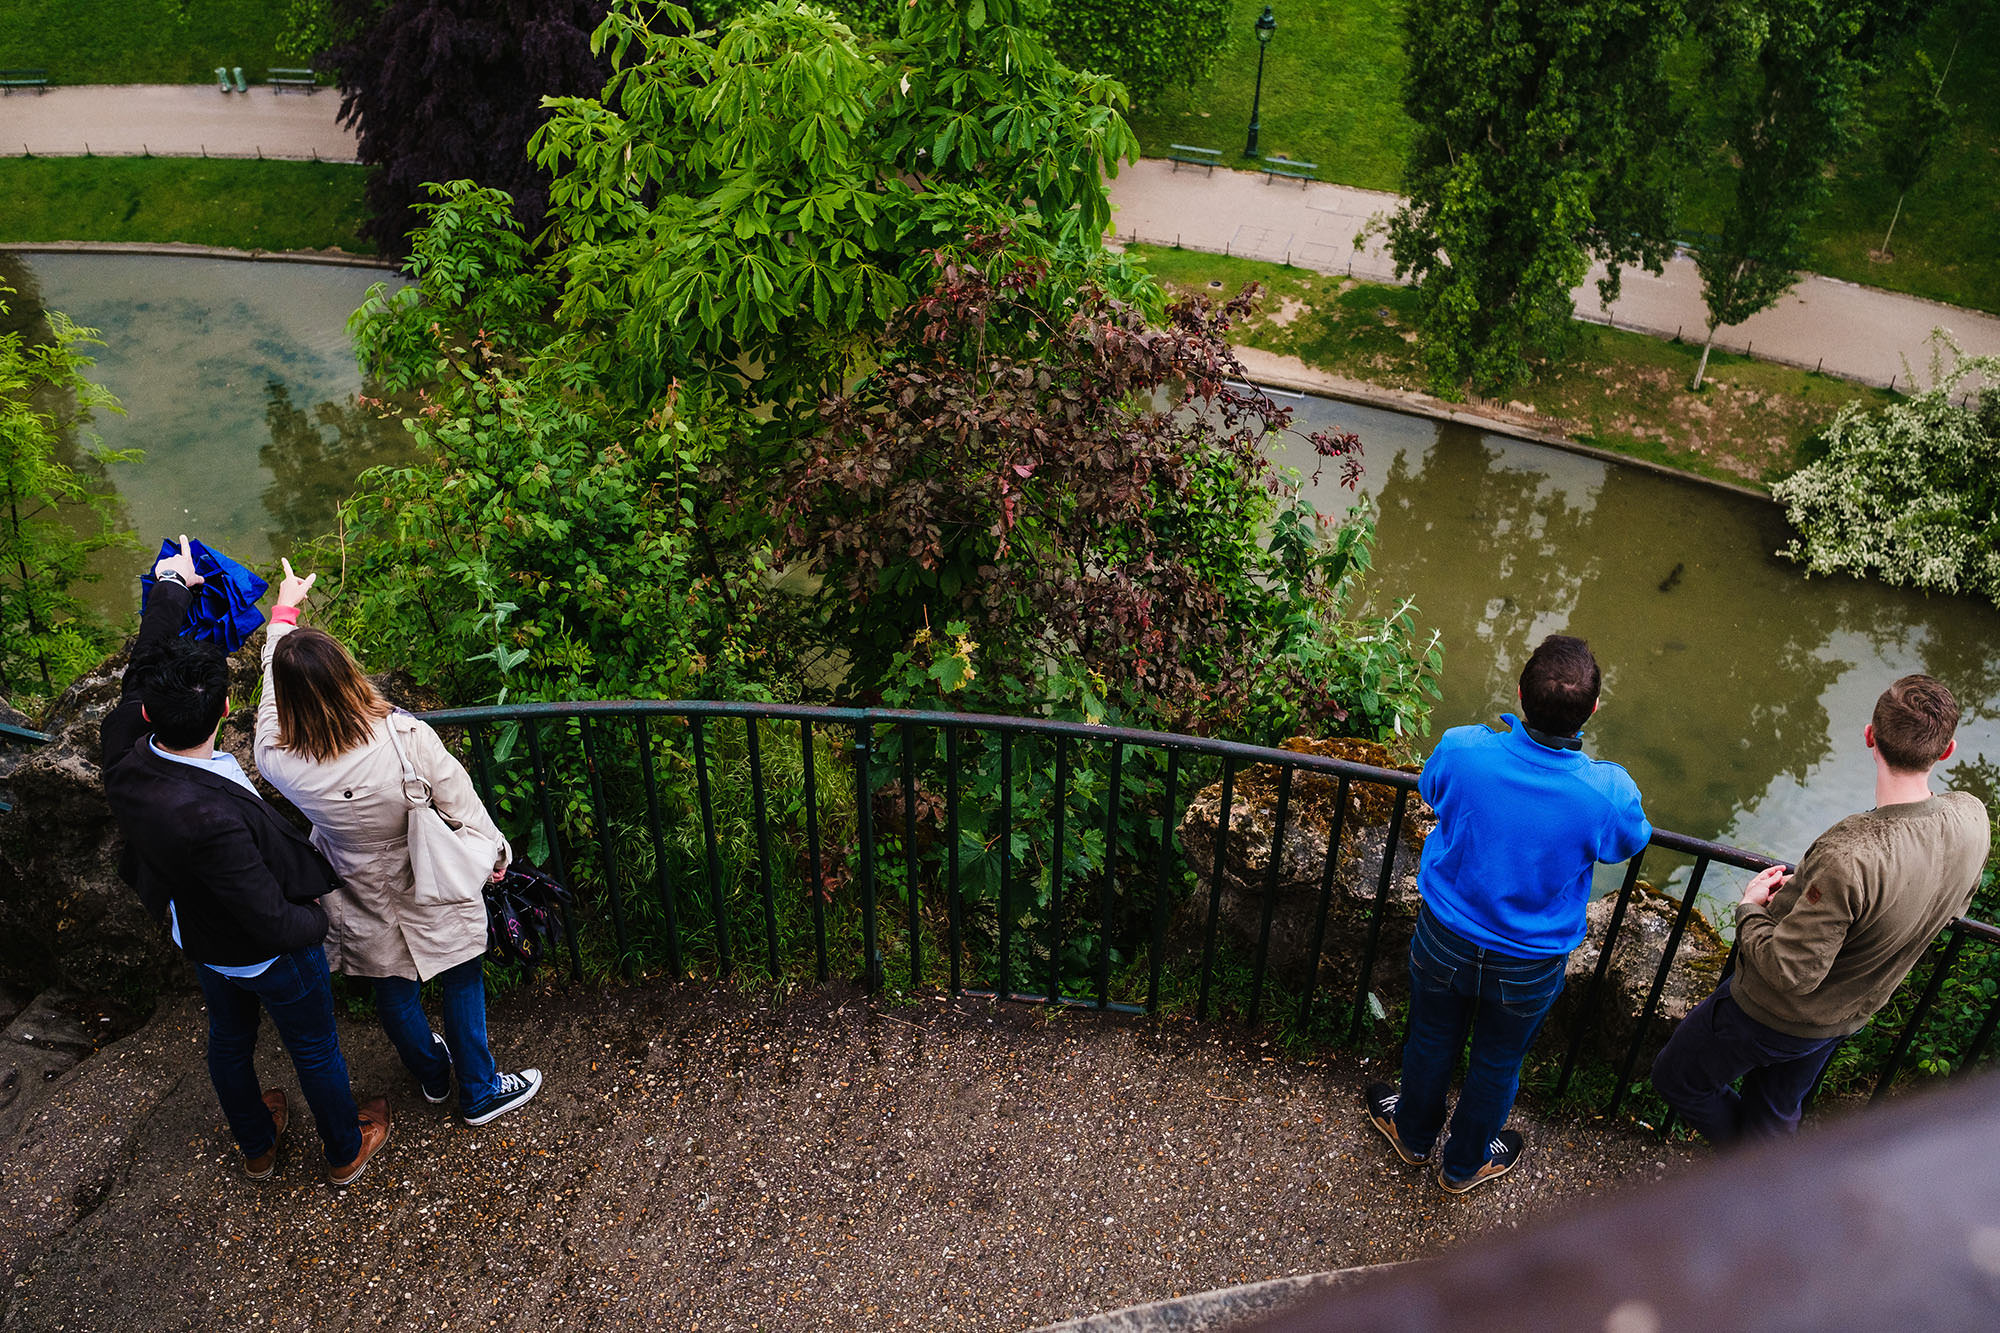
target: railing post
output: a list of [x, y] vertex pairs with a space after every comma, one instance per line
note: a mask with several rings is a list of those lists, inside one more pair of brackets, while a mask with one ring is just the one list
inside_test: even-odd
[[1213, 969], [1215, 960], [1220, 903], [1227, 866], [1226, 851], [1233, 811], [1233, 799], [1236, 762], [1233, 757], [1225, 760], [1224, 764], [1216, 842], [1212, 863], [1210, 898], [1206, 918], [1197, 1010], [1197, 1019], [1204, 1020], [1208, 1017]]
[[1615, 1115], [1627, 1093], [1630, 1079], [1687, 924], [1692, 915], [1700, 887], [1711, 861], [1710, 856], [1698, 856], [1691, 873], [1689, 884], [1663, 950], [1662, 956], [1646, 1000], [1636, 1020], [1632, 1040], [1618, 1070], [1612, 1096], [1603, 1113], [1607, 1117]]
[[901, 784], [904, 810], [903, 831], [905, 862], [909, 951], [909, 985], [914, 992], [923, 985], [920, 927], [920, 892], [916, 821], [916, 787], [914, 749], [915, 727], [906, 720], [898, 726], [901, 745]]
[[621, 974], [629, 978], [632, 972], [632, 951], [615, 864], [615, 845], [606, 811], [606, 806], [594, 721], [586, 716], [581, 723], [582, 743], [589, 780], [590, 816], [597, 830], [599, 853], [619, 951], [619, 967]]
[[649, 834], [654, 855], [657, 889], [667, 925], [669, 965], [677, 979], [684, 971], [677, 903], [663, 833], [650, 725], [647, 717], [641, 713], [637, 718], [636, 736], [638, 743], [647, 802]]
[[1255, 1026], [1260, 1016], [1261, 1002], [1273, 925], [1278, 882], [1280, 878], [1294, 769], [1287, 765], [1280, 768], [1271, 853], [1265, 881], [1258, 943], [1253, 970], [1252, 989], [1246, 1025]]
[[1348, 1038], [1350, 1044], [1359, 1040], [1364, 1016], [1367, 1012], [1367, 1000], [1372, 990], [1372, 975], [1388, 900], [1393, 886], [1394, 864], [1410, 792], [1409, 788], [1399, 788], [1393, 806], [1383, 853], [1382, 865], [1363, 955]]
[[1573, 1030], [1555, 1088], [1555, 1095], [1558, 1099], [1566, 1092], [1585, 1036], [1606, 976], [1630, 901], [1638, 883], [1645, 852], [1643, 847], [1630, 861], [1600, 948], [1600, 953], [1593, 974], [1573, 1023]]
[[778, 931], [771, 862], [767, 796], [761, 758], [760, 720], [754, 716], [745, 718], [747, 753], [751, 778], [759, 863], [759, 876], [765, 915], [768, 972], [775, 979], [779, 974]]
[[1012, 997], [1011, 965], [1012, 924], [1011, 913], [1011, 854], [1013, 797], [1011, 732], [1002, 731], [1000, 738], [1000, 761], [1001, 777], [999, 834], [997, 840], [1000, 855], [998, 905], [996, 929], [998, 951], [996, 989], [997, 998], [1004, 1002]]
[[862, 917], [865, 986], [872, 991], [880, 989], [883, 981], [882, 961], [877, 944], [876, 892], [875, 871], [876, 852], [872, 819], [872, 723], [857, 723], [853, 752], [857, 808], [857, 835], [861, 860], [860, 890]]
[[709, 889], [721, 972], [725, 977], [733, 971], [731, 928], [722, 882], [720, 853], [715, 821], [703, 717], [696, 715], [691, 719], [692, 741], [696, 765], [698, 798], [701, 818]]
[[1174, 853], [1175, 808], [1180, 770], [1180, 750], [1170, 747], [1167, 751], [1167, 770], [1163, 798], [1150, 941], [1149, 976], [1146, 1011], [1157, 1014], [1161, 987], [1163, 959]]
[[803, 763], [804, 796], [808, 846], [809, 878], [808, 889], [814, 926], [817, 981], [824, 985], [829, 979], [829, 971], [825, 907], [826, 900], [819, 821], [814, 732], [811, 718], [800, 720]]
[[1111, 750], [1111, 767], [1107, 791], [1104, 836], [1104, 856], [1099, 893], [1099, 946], [1096, 976], [1096, 1002], [1099, 1009], [1107, 1008], [1109, 1001], [1109, 974], [1112, 936], [1112, 919], [1119, 840], [1119, 814], [1122, 786], [1123, 743], [1113, 740]]
[[1333, 815], [1331, 820], [1317, 912], [1306, 964], [1306, 977], [1299, 1009], [1299, 1024], [1303, 1028], [1310, 1020], [1333, 888], [1337, 874], [1340, 845], [1349, 791], [1349, 778], [1343, 774], [1337, 781]]
[[[524, 718], [522, 726], [528, 737], [534, 785], [540, 817], [557, 881], [566, 885], [571, 885], [560, 835], [548, 798], [548, 780], [541, 744], [539, 723]], [[573, 981], [582, 981], [582, 970], [573, 914], [566, 897], [560, 904]]]
[[1883, 1065], [1875, 1087], [1870, 1096], [1871, 1105], [1881, 1100], [1905, 1060], [1918, 1032], [1964, 946], [1966, 935], [1954, 926], [1949, 928], [1949, 938], [1909, 1019], [1900, 1033]]
[[947, 843], [948, 990], [955, 997], [961, 992], [962, 902], [959, 802], [959, 736], [956, 728], [944, 728]]
[[1052, 1005], [1060, 1000], [1063, 939], [1062, 918], [1062, 894], [1064, 874], [1065, 832], [1069, 778], [1069, 745], [1067, 736], [1058, 736], [1055, 781], [1053, 792], [1053, 847], [1049, 883], [1049, 967], [1046, 1000]]

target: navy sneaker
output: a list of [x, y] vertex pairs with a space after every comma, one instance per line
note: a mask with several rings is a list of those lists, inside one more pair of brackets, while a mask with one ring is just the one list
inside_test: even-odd
[[1440, 1161], [1439, 1184], [1445, 1191], [1456, 1194], [1469, 1191], [1510, 1171], [1519, 1161], [1524, 1148], [1524, 1138], [1519, 1132], [1503, 1128], [1488, 1144], [1488, 1160], [1471, 1177], [1464, 1180], [1454, 1180], [1445, 1174]]
[[473, 1127], [481, 1126], [526, 1103], [538, 1093], [543, 1081], [540, 1071], [529, 1067], [518, 1074], [504, 1073], [499, 1076], [499, 1088], [494, 1094], [466, 1109], [466, 1123]]
[[427, 1102], [434, 1105], [443, 1103], [449, 1098], [451, 1087], [451, 1070], [452, 1056], [448, 1044], [441, 1035], [433, 1031], [431, 1037], [433, 1050], [447, 1062], [447, 1068], [443, 1079], [438, 1085], [420, 1084], [423, 1096]]
[[1364, 1094], [1370, 1121], [1389, 1141], [1403, 1162], [1412, 1165], [1424, 1165], [1429, 1159], [1428, 1153], [1416, 1153], [1407, 1148], [1400, 1138], [1394, 1120], [1400, 1097], [1399, 1091], [1384, 1083], [1374, 1083], [1367, 1087]]

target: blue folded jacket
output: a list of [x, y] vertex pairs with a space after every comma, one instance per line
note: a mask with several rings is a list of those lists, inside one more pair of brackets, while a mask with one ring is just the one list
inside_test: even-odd
[[[269, 586], [265, 580], [247, 567], [196, 540], [189, 541], [196, 571], [205, 581], [193, 590], [193, 602], [181, 635], [219, 644], [226, 653], [235, 652], [265, 621], [258, 602]], [[155, 563], [178, 553], [180, 547], [175, 539], [165, 539]], [[142, 575], [142, 616], [155, 581], [150, 571]]]

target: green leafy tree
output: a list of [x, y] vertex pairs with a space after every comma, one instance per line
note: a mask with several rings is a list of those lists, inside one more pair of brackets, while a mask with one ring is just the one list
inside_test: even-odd
[[1142, 103], [1169, 89], [1195, 85], [1211, 73], [1224, 47], [1231, 6], [1228, 0], [1181, 0], [1163, 5], [1150, 0], [1062, 0], [1049, 4], [1041, 25], [1055, 51], [1073, 68], [1095, 71], [1116, 78]]
[[1560, 348], [1572, 324], [1573, 294], [1595, 260], [1610, 266], [1599, 292], [1607, 303], [1617, 295], [1620, 267], [1638, 264], [1658, 272], [1668, 254], [1681, 119], [1672, 104], [1665, 66], [1685, 26], [1680, 0], [1499, 0], [1413, 0], [1404, 18], [1410, 62], [1403, 98], [1416, 130], [1404, 177], [1409, 200], [1386, 224], [1397, 273], [1412, 279], [1420, 295], [1422, 347], [1431, 379], [1441, 392], [1456, 393], [1467, 379], [1484, 390], [1525, 376], [1533, 356]]
[[1883, 257], [1891, 257], [1890, 242], [1906, 196], [1924, 176], [1954, 113], [1941, 94], [1949, 72], [1950, 60], [1942, 72], [1937, 70], [1926, 53], [1918, 49], [1912, 59], [1912, 82], [1882, 140], [1882, 167], [1885, 176], [1897, 191], [1897, 201], [1880, 248]]
[[1718, 235], [1705, 241], [1696, 255], [1708, 317], [1706, 340], [1690, 389], [1700, 389], [1718, 328], [1736, 325], [1771, 306], [1794, 286], [1810, 252], [1806, 230], [1826, 198], [1826, 167], [1851, 140], [1851, 119], [1857, 95], [1879, 49], [1914, 23], [1927, 6], [1924, 0], [1763, 0], [1755, 6], [1720, 6], [1709, 37], [1714, 58], [1708, 81], [1734, 104], [1726, 116], [1728, 149], [1737, 162], [1732, 202]]
[[[1798, 535], [1781, 552], [1817, 574], [1845, 573], [2000, 602], [2000, 400], [1991, 387], [2000, 383], [2000, 358], [1967, 358], [1945, 340], [1933, 366], [1931, 387], [1869, 414], [1851, 402], [1814, 443], [1815, 460], [1772, 488]], [[1968, 380], [1986, 386], [1976, 406], [1963, 405]]]
[[[95, 409], [119, 410], [110, 395], [84, 377], [91, 362], [84, 349], [96, 343], [94, 330], [79, 327], [58, 312], [46, 312], [47, 336], [30, 338], [26, 329], [0, 331], [0, 690], [10, 695], [51, 694], [100, 657], [109, 645], [110, 631], [73, 592], [74, 584], [94, 578], [85, 570], [93, 554], [131, 541], [115, 524], [116, 497], [92, 486], [90, 477], [64, 460], [67, 445]], [[124, 461], [136, 456], [130, 452], [91, 454], [94, 463]], [[7, 315], [12, 288], [0, 284], [0, 317]]]

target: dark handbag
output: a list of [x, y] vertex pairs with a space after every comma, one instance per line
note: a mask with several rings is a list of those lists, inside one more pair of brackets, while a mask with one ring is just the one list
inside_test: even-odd
[[570, 889], [523, 858], [514, 860], [501, 881], [486, 883], [484, 895], [488, 919], [488, 957], [495, 962], [520, 966], [524, 975], [529, 974], [553, 951], [567, 941], [566, 910], [572, 899]]

